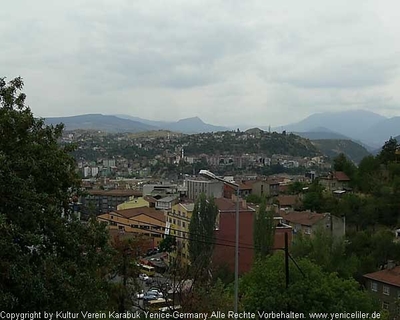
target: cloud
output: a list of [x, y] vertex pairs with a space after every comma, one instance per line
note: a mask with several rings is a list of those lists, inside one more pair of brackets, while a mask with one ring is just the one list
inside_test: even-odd
[[265, 1], [173, 0], [169, 1], [87, 0], [36, 1], [34, 7], [28, 0], [15, 0], [3, 4], [0, 14], [1, 42], [0, 63], [5, 76], [9, 78], [20, 75], [24, 77], [28, 99], [33, 111], [42, 116], [59, 116], [77, 113], [122, 113], [162, 120], [172, 120], [183, 117], [200, 116], [203, 120], [222, 125], [238, 124], [275, 125], [296, 121], [311, 113], [331, 110], [366, 109], [387, 114], [395, 114], [400, 101], [399, 86], [400, 44], [397, 40], [400, 24], [395, 13], [400, 5], [394, 1], [387, 3], [365, 0], [325, 2], [314, 0], [269, 2]]

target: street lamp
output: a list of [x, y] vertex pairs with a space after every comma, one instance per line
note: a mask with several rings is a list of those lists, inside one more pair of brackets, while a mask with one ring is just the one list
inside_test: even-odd
[[238, 288], [239, 254], [239, 202], [240, 188], [238, 184], [231, 182], [225, 180], [217, 176], [213, 173], [207, 170], [200, 170], [199, 175], [206, 177], [210, 179], [220, 181], [227, 185], [234, 187], [236, 190], [236, 228], [235, 235], [236, 233], [235, 246], [235, 291], [234, 312], [237, 313], [238, 311]]

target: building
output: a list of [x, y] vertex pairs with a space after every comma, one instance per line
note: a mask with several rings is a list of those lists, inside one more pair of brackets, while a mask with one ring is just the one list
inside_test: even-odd
[[134, 197], [129, 200], [121, 204], [117, 205], [117, 210], [131, 209], [135, 208], [146, 207], [150, 207], [150, 202], [147, 198], [139, 197]]
[[181, 256], [181, 261], [186, 265], [189, 261], [188, 244], [189, 226], [191, 218], [194, 208], [194, 202], [181, 202], [173, 205], [172, 210], [166, 212], [166, 221], [169, 226], [169, 230], [166, 231], [171, 235], [176, 236], [177, 250]]
[[214, 180], [209, 180], [201, 178], [192, 178], [185, 180], [187, 191], [187, 199], [194, 201], [198, 198], [200, 194], [204, 193], [207, 197], [211, 197], [218, 198], [223, 197], [224, 183], [220, 181]]
[[268, 196], [275, 196], [279, 194], [279, 191], [280, 181], [275, 179], [270, 179], [266, 180], [258, 180], [254, 182], [252, 182], [252, 189], [251, 193], [257, 195], [261, 197]]
[[143, 186], [143, 194], [144, 196], [149, 195], [155, 197], [159, 196], [160, 197], [166, 197], [166, 196], [178, 194], [178, 186], [174, 184], [146, 184], [144, 185]]
[[278, 203], [279, 209], [288, 210], [292, 210], [296, 209], [300, 206], [302, 202], [298, 195], [279, 195], [276, 199]]
[[[215, 234], [215, 246], [213, 256], [213, 267], [223, 266], [226, 267], [232, 272], [234, 272], [235, 262], [236, 216], [236, 200], [234, 196], [232, 199], [220, 198], [215, 200], [219, 210], [217, 220]], [[254, 258], [253, 226], [254, 222], [254, 214], [256, 214], [256, 209], [248, 206], [245, 200], [240, 200], [239, 215], [239, 273], [241, 274], [250, 271], [253, 264]], [[283, 249], [285, 245], [284, 238], [284, 234], [288, 233], [289, 243], [292, 241], [292, 228], [282, 223], [277, 223], [274, 240], [274, 250]]]
[[325, 189], [327, 191], [331, 192], [341, 190], [347, 190], [349, 187], [350, 178], [343, 172], [341, 171], [335, 171], [330, 173], [327, 177], [321, 177], [319, 178], [319, 182]]
[[120, 190], [115, 189], [111, 190], [87, 190], [88, 195], [81, 197], [82, 209], [86, 213], [93, 214], [91, 213], [98, 214], [106, 213], [113, 210], [116, 210], [118, 205], [123, 203], [136, 197], [142, 196], [141, 192], [137, 190]]
[[156, 209], [161, 210], [171, 211], [173, 205], [178, 202], [178, 197], [176, 196], [169, 196], [157, 200], [155, 206]]
[[345, 223], [344, 218], [337, 217], [328, 213], [317, 213], [309, 211], [286, 211], [280, 210], [279, 213], [280, 217], [282, 217], [282, 222], [292, 227], [295, 235], [301, 233], [307, 236], [311, 236], [318, 230], [325, 230], [331, 232], [334, 237], [345, 237]]
[[107, 213], [97, 216], [98, 221], [107, 223], [110, 230], [118, 230], [122, 233], [127, 233], [145, 236], [152, 241], [153, 247], [157, 247], [164, 237], [166, 226], [164, 213], [153, 208], [145, 207], [135, 208], [120, 210], [113, 210]]
[[396, 266], [393, 261], [389, 261], [385, 269], [375, 272], [364, 275], [364, 277], [366, 280], [366, 289], [379, 300], [383, 309], [388, 310], [390, 314], [392, 319], [400, 319], [400, 306], [399, 302], [400, 296], [400, 266]]

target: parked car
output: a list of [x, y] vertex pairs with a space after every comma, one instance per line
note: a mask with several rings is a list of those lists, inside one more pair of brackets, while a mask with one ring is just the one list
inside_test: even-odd
[[149, 280], [149, 276], [145, 274], [140, 274], [139, 277], [140, 280], [145, 281]]
[[145, 295], [144, 293], [143, 300], [147, 301], [156, 300], [158, 299], [158, 296], [155, 294], [151, 292], [147, 292]]
[[147, 294], [149, 294], [157, 296], [158, 298], [162, 298], [163, 297], [163, 293], [159, 290], [156, 288], [150, 288], [147, 292]]

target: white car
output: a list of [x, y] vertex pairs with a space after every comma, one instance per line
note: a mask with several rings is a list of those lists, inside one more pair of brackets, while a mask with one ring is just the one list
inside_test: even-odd
[[149, 276], [145, 274], [140, 274], [139, 277], [139, 279], [145, 281], [149, 280]]
[[154, 295], [158, 297], [158, 298], [162, 298], [163, 297], [163, 293], [159, 291], [159, 290], [155, 288], [151, 288], [147, 293], [149, 295]]

